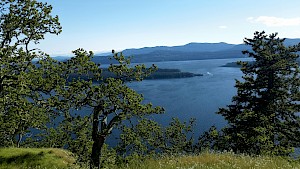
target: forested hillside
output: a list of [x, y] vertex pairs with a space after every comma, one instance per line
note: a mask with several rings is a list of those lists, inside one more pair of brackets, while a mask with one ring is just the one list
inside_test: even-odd
[[[258, 165], [253, 160], [262, 161], [262, 165], [281, 167], [286, 165], [291, 168], [298, 167], [299, 163], [294, 155], [294, 150], [300, 146], [300, 118], [298, 113], [300, 109], [300, 71], [298, 63], [300, 44], [291, 45], [283, 38], [279, 38], [277, 33], [254, 32], [253, 38], [245, 38], [246, 51], [229, 50], [242, 47], [219, 43], [220, 50], [213, 49], [211, 44], [202, 44], [203, 49], [196, 49], [198, 44], [189, 44], [184, 47], [175, 47], [175, 51], [154, 51], [149, 53], [137, 54], [136, 60], [132, 59], [124, 54], [112, 51], [111, 59], [115, 61], [106, 68], [100, 66], [107, 61], [102, 61], [92, 53], [81, 48], [72, 51], [75, 57], [62, 61], [56, 60], [34, 46], [51, 35], [58, 35], [62, 32], [59, 17], [52, 14], [52, 5], [34, 0], [1, 0], [0, 5], [0, 108], [0, 166], [9, 167], [19, 164], [35, 162], [25, 167], [43, 167], [39, 160], [53, 161], [57, 159], [58, 167], [115, 168], [144, 165], [150, 168], [159, 164], [161, 168], [194, 167], [232, 167], [232, 159], [238, 167], [252, 167]], [[164, 108], [144, 100], [144, 96], [128, 86], [131, 81], [138, 82], [148, 78], [161, 78], [162, 74], [171, 78], [175, 74], [179, 76], [201, 76], [201, 74], [192, 74], [174, 69], [160, 69], [153, 65], [148, 67], [143, 64], [131, 65], [132, 61], [138, 62], [182, 59], [183, 54], [187, 60], [210, 58], [245, 57], [253, 58], [254, 62], [239, 62], [242, 78], [234, 83], [238, 93], [232, 98], [232, 103], [216, 112], [228, 122], [224, 128], [219, 129], [214, 126], [198, 136], [195, 131], [200, 130], [194, 118], [187, 121], [174, 117], [164, 125], [154, 120], [153, 116], [160, 117], [166, 112]], [[68, 150], [73, 157], [60, 155], [63, 151], [55, 148]], [[69, 161], [66, 167], [58, 156]], [[116, 144], [109, 144], [109, 138], [114, 140]], [[198, 52], [191, 52], [194, 48]], [[7, 151], [14, 151], [10, 155]]]

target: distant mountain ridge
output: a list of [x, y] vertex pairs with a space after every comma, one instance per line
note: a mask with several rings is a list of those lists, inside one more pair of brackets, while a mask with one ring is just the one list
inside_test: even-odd
[[214, 43], [198, 43], [192, 42], [194, 43], [189, 43], [185, 45], [179, 46], [163, 46], [151, 47], [147, 47], [136, 49], [127, 49], [122, 51], [124, 55], [135, 55], [146, 54], [151, 53], [157, 51], [170, 51], [189, 52], [214, 52], [216, 51], [229, 49], [235, 46], [236, 45], [225, 43], [226, 42]]
[[[171, 51], [190, 52], [214, 52], [226, 50], [247, 50], [251, 48], [249, 47], [244, 44], [231, 44], [223, 42], [215, 43], [197, 43], [193, 42], [185, 45], [179, 46], [164, 46], [148, 47], [133, 49], [126, 49], [122, 51], [124, 55], [135, 55], [146, 54], [151, 53], [157, 51]], [[288, 37], [285, 41], [286, 46], [287, 45], [294, 45], [300, 43], [300, 38], [296, 39], [288, 39]]]
[[[126, 49], [122, 51], [123, 55], [132, 57], [131, 61], [134, 63], [157, 62], [166, 61], [177, 61], [192, 60], [215, 59], [238, 58], [244, 57], [246, 56], [241, 54], [243, 50], [251, 50], [250, 46], [246, 46], [245, 44], [231, 44], [223, 42], [217, 43], [198, 43], [192, 42], [194, 43], [189, 43], [185, 45], [179, 46], [165, 46], [147, 47], [135, 49]], [[114, 62], [110, 59], [111, 55], [102, 56], [104, 54], [96, 54], [93, 59], [94, 62], [104, 64], [108, 64]], [[300, 38], [298, 39], [286, 39], [285, 42], [286, 45], [295, 45], [300, 43]]]

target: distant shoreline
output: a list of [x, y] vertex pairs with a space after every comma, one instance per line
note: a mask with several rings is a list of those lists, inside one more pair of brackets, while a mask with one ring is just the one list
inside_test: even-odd
[[[227, 64], [223, 65], [219, 67], [228, 67], [237, 68], [241, 68], [242, 66], [237, 64], [237, 62], [228, 62], [230, 63], [225, 63]], [[256, 61], [244, 61], [242, 62], [246, 62], [252, 64]], [[298, 64], [299, 66], [300, 64], [300, 60], [297, 60]]]

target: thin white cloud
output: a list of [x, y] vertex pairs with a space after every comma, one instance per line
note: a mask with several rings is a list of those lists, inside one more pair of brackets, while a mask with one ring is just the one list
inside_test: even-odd
[[256, 18], [252, 17], [248, 17], [247, 20], [251, 22], [254, 22], [252, 21]]
[[218, 27], [221, 29], [227, 29], [228, 27], [224, 25]]
[[277, 27], [294, 26], [300, 26], [300, 17], [294, 18], [282, 18], [278, 17], [264, 16], [260, 16], [255, 18], [253, 17], [251, 17], [247, 18], [248, 21], [252, 23], [260, 23], [270, 27]]

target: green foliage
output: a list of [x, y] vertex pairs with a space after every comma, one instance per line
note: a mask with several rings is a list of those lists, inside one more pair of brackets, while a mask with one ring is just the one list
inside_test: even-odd
[[[39, 68], [47, 71], [49, 74], [44, 73], [43, 77], [44, 83], [40, 86], [50, 90], [44, 93], [46, 96], [47, 105], [49, 108], [48, 112], [54, 111], [58, 116], [52, 118], [53, 122], [48, 124], [48, 128], [44, 128], [40, 133], [24, 142], [24, 146], [35, 147], [43, 147], [66, 148], [74, 153], [77, 157], [77, 162], [81, 163], [89, 161], [90, 157], [92, 141], [91, 133], [92, 125], [90, 114], [84, 115], [80, 115], [77, 110], [81, 109], [86, 102], [85, 101], [84, 96], [89, 96], [93, 94], [91, 90], [86, 93], [80, 93], [87, 91], [88, 87], [92, 86], [92, 79], [99, 80], [100, 78], [101, 69], [99, 69], [98, 65], [91, 61], [93, 54], [87, 52], [82, 49], [72, 51], [76, 56], [65, 62], [50, 62], [47, 60], [43, 60], [39, 61]], [[87, 79], [69, 79], [71, 74], [77, 74], [92, 75], [87, 77]], [[59, 78], [59, 82], [52, 81]], [[53, 91], [51, 86], [56, 85]]]
[[[142, 104], [143, 97], [128, 87], [124, 82], [132, 79], [133, 78], [140, 80], [147, 74], [145, 66], [138, 65], [131, 69], [128, 65], [131, 62], [122, 55], [115, 54], [114, 57], [119, 63], [118, 65], [110, 65], [109, 70], [116, 74], [118, 78], [109, 78], [105, 80], [97, 85], [86, 85], [86, 90], [81, 90], [84, 88], [80, 87], [77, 96], [84, 96], [75, 99], [75, 107], [88, 106], [92, 109], [92, 136], [93, 144], [91, 157], [92, 157], [91, 165], [95, 167], [99, 167], [100, 163], [99, 159], [101, 155], [101, 150], [107, 137], [115, 127], [122, 123], [122, 121], [135, 117], [140, 117], [151, 114], [158, 114], [163, 113], [163, 109], [159, 107], [153, 108], [151, 104]], [[77, 81], [73, 81], [69, 86], [69, 89], [72, 89], [78, 92]], [[70, 101], [74, 102], [74, 98]]]
[[122, 132], [120, 137], [120, 141], [116, 148], [117, 153], [127, 161], [138, 160], [142, 160], [149, 157], [154, 157], [162, 155], [171, 155], [188, 154], [193, 153], [194, 149], [193, 141], [194, 141], [193, 131], [194, 125], [194, 119], [192, 119], [188, 122], [180, 122], [177, 118], [173, 118], [168, 126], [164, 127], [152, 120], [148, 119], [140, 119], [135, 125], [133, 121], [130, 125], [124, 125], [120, 128]]
[[[87, 154], [91, 152], [91, 146], [100, 143], [100, 148], [104, 145], [105, 139], [117, 125], [121, 124], [123, 120], [155, 113], [162, 113], [164, 109], [157, 107], [153, 108], [151, 104], [142, 104], [142, 96], [126, 86], [125, 82], [133, 80], [141, 80], [156, 69], [155, 65], [148, 69], [143, 65], [130, 66], [130, 59], [116, 53], [112, 57], [120, 63], [109, 66], [109, 71], [116, 74], [115, 78], [101, 79], [101, 70], [98, 65], [91, 61], [93, 54], [80, 49], [73, 51], [75, 57], [65, 62], [59, 62], [52, 59], [38, 50], [30, 48], [31, 43], [35, 44], [42, 40], [47, 33], [58, 34], [62, 31], [57, 17], [51, 17], [52, 6], [32, 0], [17, 1], [3, 0], [0, 5], [1, 10], [0, 25], [1, 29], [0, 72], [0, 122], [1, 126], [0, 135], [3, 139], [0, 146], [20, 146], [25, 135], [31, 137], [29, 130], [38, 129], [41, 133], [32, 138], [25, 140], [24, 145], [29, 146], [66, 147], [77, 154], [81, 154], [78, 161], [87, 161]], [[77, 115], [75, 110], [89, 107], [92, 110], [89, 115]], [[99, 159], [101, 150], [98, 146], [97, 150], [97, 159]], [[72, 78], [72, 74], [79, 75], [79, 78]], [[47, 129], [46, 124], [54, 126]], [[80, 76], [84, 74], [85, 78], [81, 80]], [[37, 63], [32, 61], [38, 58]], [[57, 125], [57, 121], [62, 122]]]
[[185, 122], [181, 122], [178, 118], [173, 118], [171, 122], [170, 121], [169, 126], [166, 127], [164, 131], [164, 140], [165, 146], [164, 151], [169, 154], [186, 154], [191, 153], [193, 152], [194, 132], [193, 133], [195, 119], [190, 119], [189, 123]]
[[[0, 146], [20, 146], [23, 136], [27, 134], [30, 128], [34, 128], [39, 129], [43, 128], [50, 119], [49, 108], [46, 103], [46, 101], [39, 92], [48, 92], [54, 89], [58, 83], [61, 79], [50, 77], [53, 83], [49, 83], [44, 87], [40, 86], [46, 81], [50, 81], [46, 76], [51, 73], [44, 68], [46, 61], [53, 62], [48, 56], [35, 49], [28, 47], [33, 43], [38, 43], [48, 33], [53, 34], [57, 34], [61, 32], [61, 28], [58, 21], [58, 16], [54, 17], [50, 16], [52, 7], [45, 3], [41, 3], [34, 0], [15, 1], [11, 0], [2, 0], [0, 4], [1, 13], [0, 20], [0, 63], [1, 67], [0, 72], [0, 135], [1, 139]], [[39, 67], [31, 62], [36, 58], [46, 59]]]
[[224, 148], [224, 146], [222, 146], [222, 141], [223, 141], [221, 137], [219, 132], [215, 126], [213, 126], [207, 131], [206, 131], [199, 137], [197, 145], [196, 145], [198, 152], [201, 152], [209, 150], [218, 150]]
[[[21, 61], [31, 61], [32, 58], [24, 58], [23, 51], [27, 54], [35, 50], [29, 48], [30, 43], [38, 44], [40, 40], [44, 39], [45, 33], [58, 34], [61, 32], [61, 27], [58, 20], [58, 16], [52, 17], [51, 14], [52, 7], [46, 3], [38, 2], [35, 0], [25, 0], [21, 1], [13, 0], [2, 0], [0, 3], [1, 17], [0, 15], [1, 35], [1, 49], [7, 58], [11, 58], [12, 54], [16, 55], [20, 54], [19, 57], [12, 59], [14, 61], [17, 59]], [[22, 49], [25, 48], [25, 51]]]
[[[78, 116], [76, 117], [72, 117], [68, 119], [65, 119], [56, 126], [50, 127], [38, 134], [26, 140], [23, 146], [26, 147], [42, 148], [46, 147], [57, 148], [62, 148], [72, 152], [76, 158], [76, 163], [82, 167], [87, 166], [90, 160], [90, 156], [92, 149], [92, 144], [93, 144], [91, 136], [91, 129], [92, 125], [89, 117], [82, 117]], [[110, 151], [106, 152], [111, 153]]]
[[148, 119], [142, 119], [137, 122], [135, 122], [136, 124], [132, 123], [128, 126], [129, 125], [123, 125], [120, 127], [121, 133], [120, 137], [120, 141], [116, 148], [118, 154], [124, 158], [127, 157], [127, 159], [136, 156], [137, 154], [139, 158], [143, 158], [143, 156], [150, 156], [156, 153], [157, 152], [162, 152], [161, 148], [165, 147], [164, 146], [164, 142], [163, 138], [164, 136], [162, 128], [163, 127], [156, 122], [152, 120]]
[[119, 156], [117, 154], [116, 150], [114, 148], [110, 148], [107, 144], [104, 144], [101, 150], [101, 159], [100, 157], [101, 166], [102, 168], [106, 168], [108, 169], [116, 167], [120, 162], [121, 161]]
[[[0, 147], [15, 146], [65, 148], [73, 152], [76, 156], [78, 164], [85, 167], [89, 161], [91, 168], [112, 167], [136, 161], [145, 161], [158, 155], [178, 155], [194, 153], [207, 149], [220, 150], [232, 150], [239, 153], [279, 155], [287, 155], [291, 153], [294, 147], [298, 147], [300, 142], [300, 118], [296, 114], [300, 109], [299, 74], [300, 70], [296, 61], [300, 48], [300, 44], [296, 46], [284, 47], [284, 39], [276, 38], [277, 34], [266, 35], [262, 32], [256, 32], [253, 39], [245, 39], [246, 44], [252, 46], [252, 50], [242, 52], [256, 59], [252, 64], [240, 62], [241, 69], [244, 74], [242, 81], [236, 81], [237, 95], [233, 97], [233, 104], [218, 111], [230, 124], [219, 132], [213, 127], [199, 138], [198, 146], [194, 146], [194, 119], [187, 122], [182, 122], [174, 118], [167, 127], [163, 127], [156, 122], [145, 118], [150, 115], [165, 113], [162, 107], [153, 107], [151, 103], [143, 103], [143, 97], [125, 84], [131, 81], [140, 81], [158, 69], [154, 65], [148, 68], [144, 65], [131, 66], [130, 60], [121, 53], [113, 53], [112, 59], [116, 60], [119, 64], [111, 64], [107, 70], [115, 76], [108, 78], [102, 78], [103, 68], [91, 61], [94, 53], [79, 49], [73, 51], [74, 57], [64, 62], [55, 61], [39, 50], [30, 48], [31, 44], [36, 44], [48, 34], [59, 34], [62, 30], [57, 16], [51, 17], [52, 7], [46, 3], [38, 2], [34, 0], [1, 0], [0, 5], [0, 113]], [[119, 126], [121, 131], [120, 142], [114, 150], [106, 144], [107, 138]], [[37, 153], [33, 152], [21, 157], [26, 159], [32, 156], [35, 161], [39, 161], [45, 152]], [[37, 129], [40, 133], [31, 138], [30, 130]], [[3, 157], [5, 163], [15, 159]], [[78, 114], [83, 109], [90, 112], [86, 114]]]
[[243, 81], [236, 81], [237, 95], [233, 97], [233, 104], [221, 109], [218, 113], [222, 115], [228, 121], [229, 126], [223, 129], [220, 135], [226, 145], [226, 149], [231, 149], [236, 152], [255, 154], [287, 155], [292, 152], [294, 147], [298, 147], [300, 142], [300, 133], [299, 129], [300, 125], [300, 119], [297, 113], [300, 107], [299, 102], [300, 98], [299, 85], [300, 87], [299, 68], [296, 59], [300, 56], [296, 53], [300, 51], [300, 45], [285, 47], [283, 43], [284, 39], [277, 38], [277, 34], [265, 35], [265, 32], [256, 32], [253, 39], [245, 39], [245, 44], [252, 46], [252, 51], [244, 51], [243, 53], [255, 59], [254, 64], [249, 64], [242, 62], [238, 63], [242, 66], [241, 70], [244, 74]]
[[[54, 64], [57, 71], [49, 65], [54, 76], [64, 77], [60, 85], [56, 86], [55, 90], [51, 90], [50, 96], [47, 101], [48, 105], [62, 115], [56, 120], [60, 119], [61, 123], [53, 129], [49, 129], [35, 138], [40, 146], [60, 147], [66, 147], [78, 156], [79, 162], [85, 162], [90, 161], [89, 155], [92, 151], [92, 160], [96, 161], [96, 166], [100, 165], [101, 150], [107, 138], [112, 132], [114, 128], [121, 124], [125, 120], [133, 118], [140, 118], [147, 115], [158, 113], [163, 113], [163, 109], [159, 107], [154, 107], [150, 104], [142, 104], [143, 97], [127, 86], [125, 82], [133, 80], [141, 80], [156, 69], [155, 66], [147, 68], [143, 65], [138, 65], [130, 67], [130, 61], [121, 54], [115, 54], [114, 58], [120, 63], [109, 66], [108, 70], [116, 74], [115, 78], [102, 79], [101, 76], [102, 69], [98, 65], [91, 61], [93, 54], [87, 52], [82, 49], [74, 50], [75, 57], [65, 62], [59, 62]], [[82, 114], [77, 114], [80, 109], [90, 110], [90, 113]], [[71, 74], [84, 75], [84, 80], [79, 77], [75, 78], [70, 78]], [[31, 143], [27, 145], [38, 145]]]

